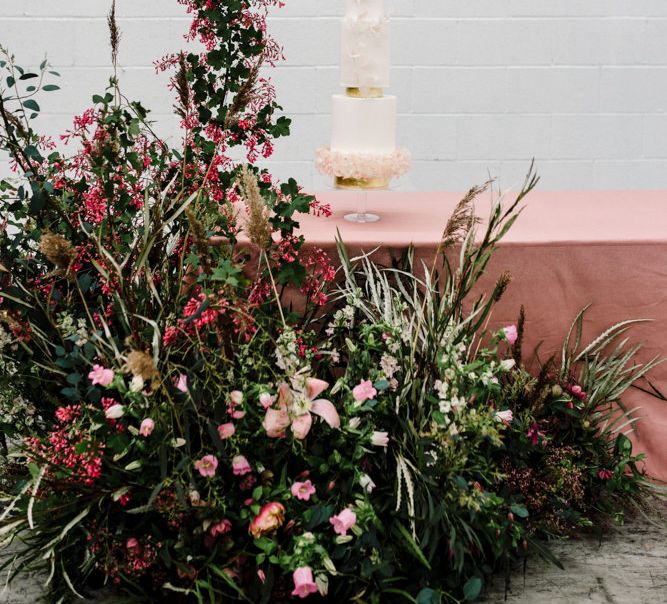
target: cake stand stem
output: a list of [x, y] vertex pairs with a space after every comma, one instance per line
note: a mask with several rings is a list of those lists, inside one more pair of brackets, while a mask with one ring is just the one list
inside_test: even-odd
[[379, 221], [381, 219], [378, 215], [367, 212], [368, 195], [368, 191], [359, 191], [357, 203], [357, 213], [348, 214], [344, 216], [345, 220], [358, 223], [371, 223]]

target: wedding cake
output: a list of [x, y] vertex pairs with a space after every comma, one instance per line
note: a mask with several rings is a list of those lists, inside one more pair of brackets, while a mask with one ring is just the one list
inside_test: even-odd
[[384, 0], [346, 0], [346, 14], [342, 23], [341, 46], [341, 85], [345, 90], [345, 94], [333, 95], [331, 146], [319, 148], [316, 152], [316, 165], [319, 171], [334, 178], [335, 185], [340, 188], [386, 188], [391, 178], [403, 175], [410, 167], [410, 155], [408, 150], [396, 147], [396, 124], [397, 104], [395, 96], [384, 96], [384, 90], [389, 84], [389, 63], [390, 55], [389, 32], [389, 20], [384, 11]]

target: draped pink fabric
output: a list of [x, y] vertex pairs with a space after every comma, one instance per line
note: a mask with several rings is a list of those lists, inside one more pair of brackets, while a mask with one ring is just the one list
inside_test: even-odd
[[[617, 321], [640, 318], [653, 320], [633, 328], [629, 334], [632, 342], [643, 343], [640, 360], [667, 355], [667, 191], [532, 192], [525, 201], [525, 210], [498, 249], [480, 286], [490, 291], [500, 273], [508, 269], [515, 278], [495, 311], [491, 323], [494, 328], [515, 322], [522, 303], [527, 313], [524, 355], [527, 360], [535, 349], [542, 361], [560, 350], [572, 320], [584, 306], [592, 304], [586, 316], [584, 337], [587, 342]], [[356, 211], [362, 194], [355, 192], [330, 192], [317, 195], [319, 199], [332, 204], [332, 218], [308, 217], [300, 222], [309, 245], [323, 247], [336, 259], [335, 238], [338, 230], [351, 253], [374, 251], [382, 262], [398, 257], [411, 242], [415, 247], [416, 257], [430, 263], [447, 220], [462, 194], [441, 192], [419, 193], [372, 192], [367, 197], [368, 209], [381, 215], [382, 220], [374, 224], [354, 224], [343, 220], [344, 214]], [[667, 403], [633, 389], [623, 402], [630, 407], [640, 406], [637, 438], [638, 450], [648, 453], [646, 469], [653, 477], [667, 481]], [[666, 363], [654, 369], [650, 377], [653, 383], [667, 395], [667, 367]], [[489, 194], [477, 203], [477, 211], [483, 217], [489, 212]]]

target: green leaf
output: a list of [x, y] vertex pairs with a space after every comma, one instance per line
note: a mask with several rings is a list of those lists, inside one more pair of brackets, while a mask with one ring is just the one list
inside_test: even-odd
[[518, 504], [513, 504], [511, 507], [511, 511], [517, 516], [521, 518], [526, 518], [530, 515], [526, 507], [522, 505]]
[[40, 112], [40, 107], [36, 101], [32, 99], [28, 99], [22, 103], [25, 108], [30, 109], [36, 112]]
[[465, 584], [463, 589], [464, 595], [466, 599], [471, 601], [477, 599], [481, 591], [483, 583], [481, 577], [471, 577]]
[[418, 604], [440, 604], [441, 600], [440, 594], [434, 590], [428, 587], [422, 589], [417, 596], [416, 600]]
[[6, 80], [7, 82], [7, 86], [11, 88], [12, 87], [15, 85], [15, 78], [12, 76], [8, 76]]
[[37, 75], [39, 74], [31, 73], [26, 73], [22, 75], [21, 75], [19, 79], [22, 81], [40, 77]]
[[59, 86], [51, 84], [50, 84], [43, 86], [43, 90], [48, 92], [49, 91], [53, 91], [58, 90], [61, 88]]

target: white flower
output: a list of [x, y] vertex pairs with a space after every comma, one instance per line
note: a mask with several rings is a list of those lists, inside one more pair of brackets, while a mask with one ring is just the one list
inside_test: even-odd
[[501, 421], [501, 422], [509, 424], [513, 419], [513, 412], [510, 410], [504, 410], [506, 411], [502, 411], [496, 412], [495, 417], [496, 421]]
[[238, 405], [240, 405], [243, 401], [244, 396], [242, 392], [237, 390], [230, 392], [230, 398], [233, 404]]
[[516, 362], [514, 359], [505, 359], [500, 362], [500, 369], [504, 371], [508, 371], [512, 369], [515, 366]]
[[111, 406], [105, 410], [105, 417], [108, 419], [117, 419], [121, 418], [124, 414], [124, 406], [120, 404], [116, 404]]
[[349, 424], [348, 424], [350, 429], [355, 430], [360, 426], [361, 422], [361, 418], [359, 417], [354, 417], [349, 420]]
[[440, 380], [436, 380], [434, 384], [434, 388], [438, 395], [439, 399], [447, 399], [447, 393], [449, 386], [447, 383]]
[[144, 379], [140, 376], [134, 376], [130, 383], [130, 391], [136, 393], [141, 391], [144, 387]]
[[372, 479], [366, 474], [362, 474], [359, 480], [360, 485], [366, 492], [371, 494], [376, 485]]
[[398, 362], [396, 358], [390, 355], [384, 354], [381, 359], [380, 364], [382, 370], [387, 378], [391, 379], [398, 370]]
[[387, 448], [389, 441], [389, 437], [387, 432], [374, 431], [371, 437], [371, 445], [381, 447]]

